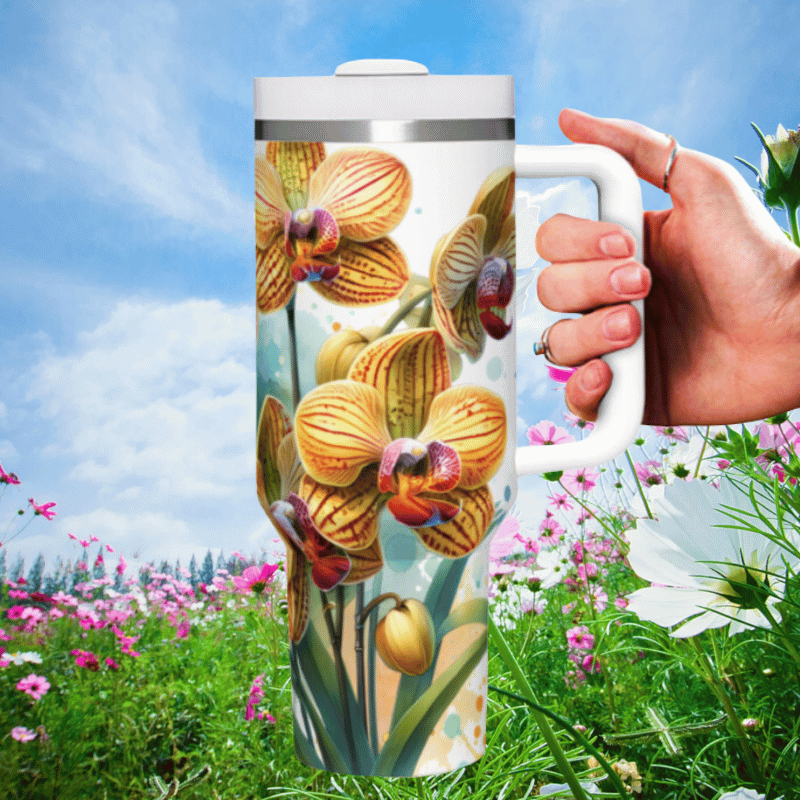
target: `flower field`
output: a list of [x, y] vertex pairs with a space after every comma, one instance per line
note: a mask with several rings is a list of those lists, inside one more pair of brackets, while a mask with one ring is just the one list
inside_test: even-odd
[[[283, 797], [427, 798], [556, 796], [670, 798], [792, 798], [798, 778], [800, 631], [797, 570], [800, 563], [800, 464], [794, 450], [800, 435], [796, 423], [786, 416], [755, 425], [713, 429], [644, 429], [634, 449], [602, 468], [549, 476], [549, 512], [536, 526], [509, 515], [490, 542], [492, 583], [487, 754], [478, 762], [438, 777], [406, 779], [361, 778], [312, 770], [294, 758], [284, 566], [238, 555], [186, 569], [165, 564], [130, 574], [123, 556], [108, 575], [105, 562], [113, 543], [75, 539], [76, 564], [10, 564], [3, 546], [0, 639], [0, 796], [11, 798], [242, 798]], [[542, 446], [585, 433], [573, 418], [564, 428], [548, 420], [528, 430], [529, 441]], [[31, 502], [33, 519], [56, 512]], [[19, 479], [3, 470], [3, 489]]]

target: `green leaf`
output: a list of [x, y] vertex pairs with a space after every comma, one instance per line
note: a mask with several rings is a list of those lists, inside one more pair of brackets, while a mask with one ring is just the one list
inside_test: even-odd
[[474, 599], [460, 603], [450, 614], [437, 631], [437, 640], [441, 641], [448, 633], [465, 624], [481, 624], [486, 625], [488, 617], [488, 600], [484, 598], [474, 598]]
[[735, 159], [754, 172], [756, 176], [760, 179], [761, 177], [759, 169], [745, 160], [737, 156], [736, 155]]
[[563, 475], [563, 471], [554, 471], [552, 472], [547, 472], [542, 474], [542, 477], [546, 480], [552, 482], [558, 482]]

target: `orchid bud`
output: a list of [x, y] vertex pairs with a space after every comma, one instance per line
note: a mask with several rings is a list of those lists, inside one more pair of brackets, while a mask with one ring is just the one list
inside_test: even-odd
[[401, 601], [380, 620], [375, 631], [375, 639], [376, 647], [381, 657], [388, 667], [408, 675], [421, 675], [427, 671], [433, 660], [435, 640], [432, 618], [426, 606], [414, 599], [406, 599]]
[[335, 333], [326, 340], [318, 354], [315, 367], [316, 380], [319, 385], [327, 382], [346, 378], [350, 367], [357, 357], [378, 335], [380, 328], [376, 326], [369, 326], [358, 331], [351, 328], [347, 328]]

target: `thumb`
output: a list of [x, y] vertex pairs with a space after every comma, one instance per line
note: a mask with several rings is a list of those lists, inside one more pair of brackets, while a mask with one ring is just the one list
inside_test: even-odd
[[[623, 156], [631, 165], [638, 177], [659, 188], [663, 189], [665, 171], [672, 151], [676, 144], [672, 138], [640, 124], [629, 120], [600, 118], [572, 109], [564, 109], [559, 116], [559, 124], [563, 133], [574, 143], [596, 144], [608, 147]], [[669, 190], [679, 189], [680, 180], [676, 175], [678, 171], [678, 155], [670, 169]]]

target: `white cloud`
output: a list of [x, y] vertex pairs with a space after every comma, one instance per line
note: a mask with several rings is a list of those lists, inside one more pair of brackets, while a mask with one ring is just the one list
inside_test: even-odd
[[151, 503], [163, 503], [172, 498], [230, 497], [242, 480], [252, 476], [252, 452], [254, 432], [255, 380], [253, 361], [253, 312], [248, 306], [228, 306], [218, 301], [188, 300], [171, 306], [122, 301], [98, 327], [79, 335], [75, 351], [62, 355], [47, 353], [31, 371], [27, 399], [38, 404], [38, 414], [54, 422], [53, 437], [44, 454], [68, 457], [74, 463], [68, 477], [116, 494], [118, 500], [136, 500], [143, 492]]

